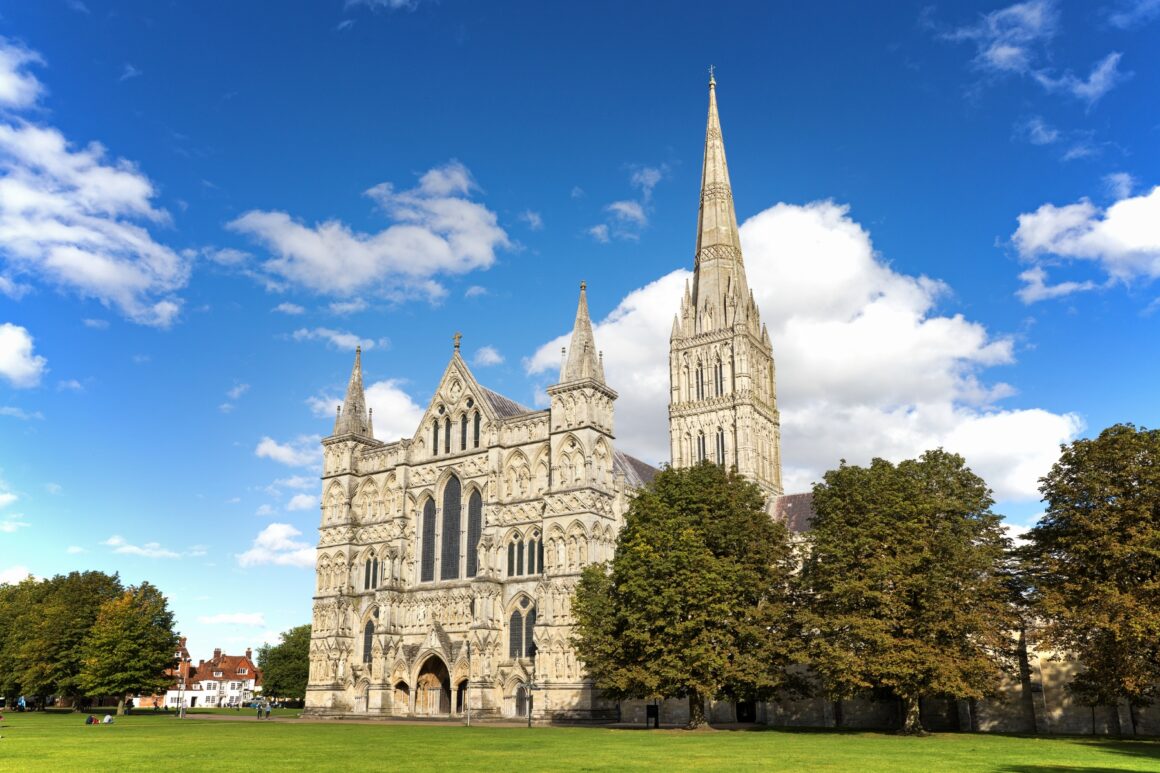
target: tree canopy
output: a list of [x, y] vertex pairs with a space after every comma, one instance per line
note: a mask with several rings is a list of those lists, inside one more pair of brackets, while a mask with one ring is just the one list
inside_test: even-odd
[[573, 604], [576, 626], [574, 644], [597, 687], [614, 696], [647, 698], [688, 697], [691, 725], [703, 723], [706, 698], [761, 699], [793, 684], [786, 670], [795, 657], [789, 585], [793, 561], [786, 528], [769, 517], [761, 490], [743, 478], [708, 462], [691, 468], [662, 470], [631, 502], [611, 565], [588, 566], [577, 587]]
[[1032, 599], [1045, 622], [1040, 636], [1050, 645], [1078, 656], [1083, 667], [1071, 686], [1078, 697], [1092, 705], [1113, 705], [1125, 699], [1134, 709], [1154, 700], [1160, 687], [1160, 432], [1123, 424], [1105, 429], [1097, 438], [1078, 440], [1062, 449], [1061, 457], [1040, 484], [1047, 507], [1043, 518], [1027, 535], [1027, 543], [1021, 550], [1032, 589]]
[[994, 501], [983, 480], [966, 467], [963, 458], [939, 449], [897, 464], [875, 458], [868, 468], [843, 464], [814, 486], [814, 518], [801, 580], [806, 597], [800, 616], [808, 634], [809, 661], [832, 696], [843, 697], [872, 688], [892, 691], [904, 704], [903, 732], [922, 732], [918, 700], [924, 694], [976, 699], [996, 689], [1003, 670], [1011, 666], [1012, 633], [1019, 628], [1012, 603], [1006, 554], [1009, 544], [998, 516], [989, 511]]
[[303, 624], [280, 634], [280, 642], [275, 645], [264, 645], [258, 649], [258, 665], [262, 672], [263, 693], [269, 697], [304, 699], [309, 675], [309, 654], [311, 635], [311, 624]]
[[173, 655], [179, 639], [173, 629], [174, 621], [165, 598], [155, 586], [146, 582], [128, 589], [101, 605], [94, 624], [82, 650], [83, 666], [77, 682], [89, 695], [112, 695], [118, 697], [118, 714], [123, 714], [126, 697], [131, 693], [163, 691], [171, 681], [165, 670], [173, 665]]
[[18, 693], [41, 697], [54, 694], [75, 697], [84, 693], [77, 679], [82, 669], [81, 651], [103, 603], [117, 596], [123, 589], [118, 576], [95, 571], [58, 575], [42, 581], [29, 578], [16, 585], [0, 586], [0, 688], [9, 697]]

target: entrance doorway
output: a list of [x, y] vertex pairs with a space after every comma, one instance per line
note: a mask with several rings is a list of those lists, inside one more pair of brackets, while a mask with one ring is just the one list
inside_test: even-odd
[[415, 713], [420, 716], [437, 716], [451, 714], [451, 694], [450, 677], [447, 667], [441, 658], [433, 655], [426, 660], [420, 670], [416, 685], [415, 704]]
[[528, 692], [525, 686], [521, 685], [516, 688], [515, 695], [515, 715], [521, 717], [527, 716], [528, 708]]
[[458, 685], [456, 690], [455, 709], [455, 714], [463, 714], [467, 703], [467, 690], [468, 684], [467, 680], [463, 680]]

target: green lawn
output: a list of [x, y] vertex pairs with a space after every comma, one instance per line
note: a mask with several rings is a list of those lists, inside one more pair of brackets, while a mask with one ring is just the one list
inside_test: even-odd
[[7, 713], [0, 729], [0, 770], [155, 771], [159, 770], [256, 771], [293, 764], [302, 773], [315, 770], [573, 771], [598, 770], [846, 771], [896, 773], [915, 771], [926, 773], [989, 771], [1001, 773], [1160, 771], [1160, 742], [945, 734], [916, 739], [871, 733], [797, 732], [775, 730], [686, 732], [571, 728], [455, 727], [392, 724], [310, 723], [205, 720], [194, 714], [182, 722], [172, 716], [147, 714], [118, 718], [112, 726], [87, 727], [79, 714]]

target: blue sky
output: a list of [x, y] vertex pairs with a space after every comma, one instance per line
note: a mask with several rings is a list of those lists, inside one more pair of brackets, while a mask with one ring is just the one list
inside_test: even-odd
[[778, 370], [787, 487], [800, 491], [840, 459], [904, 458], [941, 444], [966, 456], [1018, 530], [1042, 512], [1035, 485], [1063, 443], [1121, 421], [1160, 426], [1160, 355], [1160, 1], [907, 3], [495, 3], [382, 0], [272, 3], [43, 0], [0, 3], [0, 579], [95, 568], [157, 583], [169, 596], [195, 657], [257, 644], [310, 619], [320, 452], [359, 341], [379, 438], [409, 436], [447, 361], [455, 330], [480, 382], [528, 405], [542, 405], [584, 279], [611, 385], [618, 390], [619, 445], [653, 463], [666, 460], [667, 337], [692, 256], [709, 66], [715, 64], [726, 147], [751, 284], [770, 329]]

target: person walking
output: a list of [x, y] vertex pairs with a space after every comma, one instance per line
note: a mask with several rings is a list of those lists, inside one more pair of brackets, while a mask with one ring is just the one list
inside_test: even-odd
[[262, 705], [260, 701], [255, 701], [254, 705], [255, 705], [258, 720], [262, 720]]
[[269, 720], [271, 712], [271, 704], [269, 700], [265, 700], [263, 708], [265, 713], [265, 719]]

